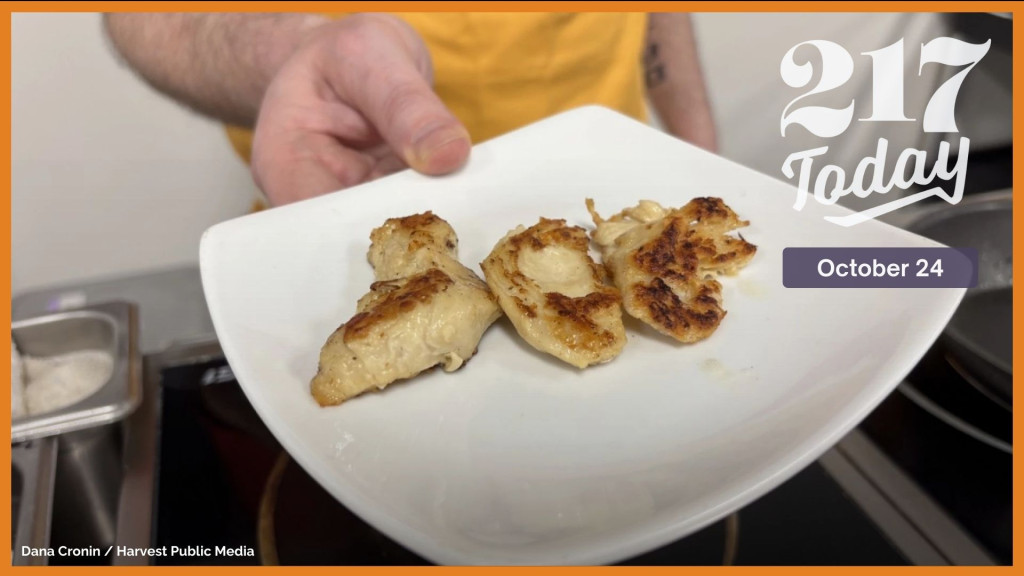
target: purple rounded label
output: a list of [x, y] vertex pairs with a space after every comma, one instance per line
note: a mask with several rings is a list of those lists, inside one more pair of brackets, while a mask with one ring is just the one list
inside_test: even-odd
[[951, 288], [976, 286], [978, 254], [974, 248], [906, 248], [900, 247], [838, 248], [786, 248], [783, 252], [783, 285], [788, 288]]

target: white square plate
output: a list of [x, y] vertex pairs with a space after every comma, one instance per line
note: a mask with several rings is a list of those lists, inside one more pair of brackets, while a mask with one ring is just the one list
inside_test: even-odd
[[[434, 562], [457, 564], [597, 564], [622, 560], [687, 535], [756, 499], [811, 463], [865, 417], [904, 377], [938, 336], [965, 292], [960, 289], [785, 289], [782, 284], [782, 249], [800, 246], [936, 246], [933, 242], [876, 221], [845, 229], [822, 219], [848, 211], [811, 202], [802, 212], [793, 210], [795, 189], [602, 108], [588, 107], [565, 113], [473, 148], [470, 164], [456, 175], [431, 179], [408, 171], [355, 188], [219, 224], [204, 234], [200, 265], [207, 301], [225, 355], [255, 409], [290, 454], [339, 501], [395, 540]], [[474, 270], [508, 229], [549, 216], [591, 229], [583, 199], [591, 196], [606, 217], [645, 198], [678, 207], [696, 196], [718, 196], [752, 224], [741, 233], [760, 250], [740, 276], [722, 279], [727, 316], [713, 337], [694, 345], [678, 345], [632, 323], [625, 352], [611, 363], [581, 371], [529, 349], [503, 318], [485, 334], [475, 358], [451, 375], [438, 370], [328, 409], [319, 407], [307, 391], [324, 341], [353, 311], [373, 279], [366, 257], [370, 231], [388, 218], [430, 210], [450, 222], [460, 238], [461, 260]]]

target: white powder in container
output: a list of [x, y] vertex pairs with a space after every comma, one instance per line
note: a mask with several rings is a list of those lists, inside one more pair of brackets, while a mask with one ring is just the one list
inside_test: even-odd
[[54, 411], [75, 404], [96, 392], [108, 381], [113, 372], [113, 357], [104, 351], [80, 351], [56, 356], [40, 358], [22, 356], [26, 376], [25, 397], [28, 413], [34, 415]]

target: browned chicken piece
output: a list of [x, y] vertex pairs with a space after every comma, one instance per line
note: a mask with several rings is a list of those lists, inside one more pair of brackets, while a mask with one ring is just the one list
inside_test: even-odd
[[589, 257], [587, 232], [579, 227], [569, 227], [564, 220], [543, 219], [528, 229], [521, 226], [511, 231], [500, 241], [481, 265], [488, 284], [521, 337], [538, 350], [552, 355], [578, 368], [609, 361], [621, 352], [625, 344], [625, 330], [622, 322], [621, 299], [617, 291], [603, 282], [603, 270]]
[[475, 277], [474, 273], [457, 262], [458, 238], [448, 222], [428, 211], [424, 213], [401, 218], [391, 218], [370, 233], [371, 243], [368, 256], [377, 280], [388, 280], [407, 277], [436, 267], [460, 274], [468, 274]]
[[473, 355], [484, 332], [502, 314], [483, 280], [457, 260], [457, 237], [448, 223], [431, 212], [408, 217], [391, 219], [371, 233], [369, 256], [377, 281], [372, 284], [370, 292], [358, 301], [356, 315], [334, 332], [321, 350], [318, 371], [311, 384], [312, 395], [322, 406], [335, 405], [372, 389], [381, 389], [393, 382], [412, 377], [438, 364], [449, 372], [457, 369]]
[[735, 274], [749, 262], [756, 252], [756, 246], [728, 233], [747, 225], [720, 198], [695, 198], [682, 208], [667, 209], [652, 201], [641, 201], [636, 207], [628, 208], [606, 220], [598, 215], [590, 198], [585, 201], [596, 227], [591, 236], [601, 249], [604, 263], [621, 292], [626, 312], [666, 335], [685, 343], [692, 343], [709, 337], [717, 328], [727, 313], [722, 306], [721, 285], [714, 277], [719, 274]]

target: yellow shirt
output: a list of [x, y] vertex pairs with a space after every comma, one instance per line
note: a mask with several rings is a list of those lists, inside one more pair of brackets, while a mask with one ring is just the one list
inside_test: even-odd
[[[480, 142], [562, 111], [588, 104], [600, 104], [646, 121], [641, 62], [647, 19], [646, 14], [541, 13], [399, 13], [423, 38], [431, 54], [435, 73], [435, 90], [450, 109], [468, 129], [474, 142]], [[248, 162], [251, 148], [251, 131], [228, 126], [228, 136], [240, 155]]]

